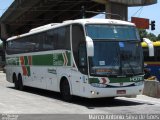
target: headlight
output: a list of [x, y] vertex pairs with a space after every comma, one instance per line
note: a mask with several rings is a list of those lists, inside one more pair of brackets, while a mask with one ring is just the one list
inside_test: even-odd
[[96, 83], [92, 83], [90, 84], [94, 87], [104, 88], [108, 85]]
[[134, 83], [136, 85], [134, 86], [139, 86], [145, 84], [143, 83], [145, 82], [142, 81]]

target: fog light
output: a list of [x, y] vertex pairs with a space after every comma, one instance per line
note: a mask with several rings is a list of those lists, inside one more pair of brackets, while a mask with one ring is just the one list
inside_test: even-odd
[[96, 93], [93, 91], [91, 91], [91, 94], [94, 95]]

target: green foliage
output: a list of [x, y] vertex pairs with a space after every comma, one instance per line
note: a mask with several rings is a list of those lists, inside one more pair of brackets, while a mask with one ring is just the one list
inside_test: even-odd
[[147, 32], [145, 29], [139, 29], [139, 32], [140, 38], [146, 38], [148, 33]]
[[156, 35], [152, 33], [148, 33], [145, 29], [138, 29], [139, 31], [140, 38], [149, 38], [151, 41], [155, 41], [160, 40], [160, 33], [157, 37]]
[[157, 37], [157, 41], [158, 39], [160, 42], [160, 33]]
[[148, 38], [153, 41], [156, 41], [157, 39], [156, 35], [152, 34], [154, 33], [150, 33], [147, 35], [147, 39]]

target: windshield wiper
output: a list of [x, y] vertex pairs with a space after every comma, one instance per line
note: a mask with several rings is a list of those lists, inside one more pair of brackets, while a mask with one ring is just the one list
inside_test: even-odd
[[127, 56], [123, 53], [124, 54], [120, 53], [120, 68], [119, 68], [121, 75], [123, 72], [122, 65], [122, 61], [126, 61], [126, 63], [127, 63], [129, 67], [132, 72], [131, 74], [129, 73], [124, 73], [128, 75], [129, 75], [133, 74], [131, 75], [135, 76], [135, 73], [132, 66], [131, 65], [128, 60], [130, 58]]
[[[129, 66], [132, 72], [132, 75], [135, 76], [135, 72], [134, 72], [133, 68], [129, 62], [127, 60], [127, 63]], [[126, 74], [129, 75], [131, 73], [127, 74], [129, 73]]]

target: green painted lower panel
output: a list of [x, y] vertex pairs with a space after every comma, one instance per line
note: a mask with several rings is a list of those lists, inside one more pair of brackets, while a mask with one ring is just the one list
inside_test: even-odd
[[94, 78], [96, 77], [92, 78], [89, 78], [89, 83], [102, 83], [100, 82], [104, 80], [105, 79], [106, 79], [106, 83], [108, 79], [109, 81], [109, 83], [119, 83], [132, 82], [139, 82], [144, 80], [144, 77], [142, 76], [135, 76], [133, 77], [128, 77], [124, 78], [126, 77], [122, 78], [105, 78], [106, 77], [102, 78], [100, 77]]

